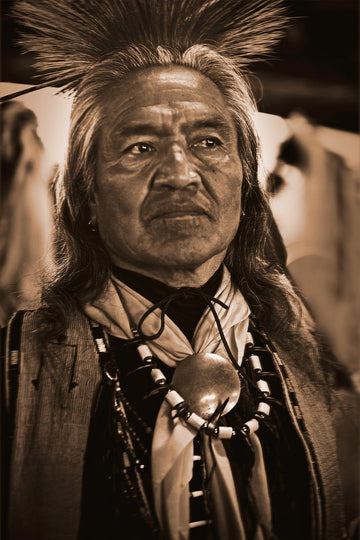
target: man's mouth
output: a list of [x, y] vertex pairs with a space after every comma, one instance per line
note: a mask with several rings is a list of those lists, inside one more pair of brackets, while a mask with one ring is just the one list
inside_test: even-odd
[[181, 204], [165, 204], [163, 205], [157, 205], [157, 208], [151, 209], [146, 217], [146, 221], [151, 221], [155, 219], [184, 219], [194, 217], [205, 216], [209, 216], [209, 212], [201, 206], [193, 203]]
[[155, 216], [154, 217], [153, 219], [159, 218], [160, 219], [183, 218], [197, 216], [201, 215], [205, 215], [205, 211], [188, 211], [184, 210], [180, 211], [180, 210], [177, 211], [173, 210], [175, 211], [170, 211], [162, 212]]

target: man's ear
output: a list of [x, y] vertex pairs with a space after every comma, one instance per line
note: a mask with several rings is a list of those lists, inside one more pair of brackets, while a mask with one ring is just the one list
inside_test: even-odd
[[90, 218], [88, 222], [88, 225], [93, 233], [97, 231], [97, 204], [94, 199], [93, 201], [90, 201], [89, 206], [89, 210]]
[[95, 188], [90, 196], [89, 204], [89, 208], [90, 216], [95, 216], [97, 215], [98, 199], [96, 188]]
[[89, 203], [89, 214], [90, 218], [88, 224], [88, 225], [91, 229], [93, 232], [97, 230], [97, 216], [98, 200], [96, 192], [94, 192], [91, 196]]
[[94, 194], [90, 200], [89, 205], [89, 210], [90, 216], [96, 216], [97, 212], [97, 198], [95, 194]]

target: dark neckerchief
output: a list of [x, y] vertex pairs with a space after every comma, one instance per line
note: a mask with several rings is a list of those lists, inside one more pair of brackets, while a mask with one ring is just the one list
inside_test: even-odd
[[[191, 341], [196, 327], [207, 305], [205, 300], [201, 296], [189, 295], [177, 299], [172, 302], [168, 309], [167, 314], [186, 336]], [[132, 271], [113, 266], [113, 273], [115, 277], [140, 294], [149, 300], [154, 304], [166, 297], [183, 289], [169, 286], [157, 280]], [[223, 271], [222, 265], [203, 286], [194, 290], [199, 290], [209, 295], [214, 296], [221, 282]]]

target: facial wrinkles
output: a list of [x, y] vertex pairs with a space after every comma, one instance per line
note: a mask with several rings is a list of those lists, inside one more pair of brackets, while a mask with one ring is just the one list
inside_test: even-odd
[[[221, 195], [209, 180], [210, 176], [214, 180], [219, 173], [224, 175], [233, 173], [233, 165], [230, 160], [230, 152], [234, 152], [235, 129], [228, 118], [224, 118], [224, 111], [218, 107], [211, 107], [201, 102], [176, 101], [141, 107], [134, 111], [130, 110], [123, 117], [118, 133], [113, 139], [105, 170], [110, 179], [126, 176], [126, 185], [122, 188], [130, 191], [134, 182], [142, 186], [143, 203], [139, 209], [142, 221], [147, 222], [153, 214], [153, 207], [169, 204], [179, 204], [192, 198], [200, 208], [212, 219], [217, 219], [217, 203]], [[154, 178], [180, 172], [181, 169], [185, 175], [200, 176], [201, 182], [194, 190], [176, 190], [169, 192], [158, 188]], [[190, 145], [206, 135], [220, 137], [224, 146], [214, 151], [194, 152]], [[140, 158], [129, 159], [124, 152], [128, 146], [141, 141], [148, 142], [157, 149]], [[116, 133], [116, 124], [109, 132]]]
[[[213, 107], [218, 107], [220, 103], [219, 97], [221, 95], [216, 85], [209, 79], [204, 76], [199, 77], [199, 72], [192, 73], [186, 68], [180, 69], [181, 75], [174, 76], [170, 71], [163, 73], [160, 68], [158, 75], [155, 70], [148, 70], [149, 76], [144, 79], [145, 71], [135, 73], [128, 79], [123, 79], [120, 88], [111, 88], [106, 100], [106, 105], [110, 120], [114, 115], [113, 99], [114, 93], [118, 95], [117, 105], [120, 106], [117, 112], [124, 116], [129, 110], [144, 106], [156, 106], [159, 102], [159, 90], [161, 94], [161, 102], [165, 103], [185, 101], [194, 102], [194, 96], [201, 96], [203, 102]], [[224, 99], [221, 97], [221, 105], [226, 106]]]
[[[186, 102], [187, 106], [191, 105], [193, 109], [207, 106], [208, 110], [217, 110], [227, 123], [233, 124], [231, 116], [227, 110], [226, 104], [217, 87], [211, 80], [191, 69], [179, 67], [163, 68], [151, 68], [132, 73], [129, 77], [122, 80], [119, 87], [112, 87], [105, 100], [107, 117], [108, 122], [116, 127], [127, 121], [128, 118], [137, 117], [137, 112], [144, 108], [156, 110], [159, 104], [165, 106], [169, 105], [181, 107], [181, 102]], [[198, 102], [193, 98], [200, 96], [202, 100]]]
[[[172, 152], [174, 143], [176, 143], [178, 161], [186, 156], [192, 163], [194, 167], [200, 166], [203, 173], [226, 167], [230, 164], [230, 153], [233, 160], [238, 148], [233, 148], [237, 141], [236, 131], [230, 114], [216, 87], [210, 80], [205, 83], [198, 75], [186, 70], [180, 70], [181, 74], [168, 72], [150, 73], [149, 77], [141, 79], [142, 85], [137, 84], [137, 76], [131, 79], [122, 92], [114, 92], [116, 99], [111, 105], [111, 109], [105, 129], [101, 151], [103, 155], [101, 174], [105, 173], [111, 176], [127, 174], [130, 180], [135, 180], [140, 170], [143, 175], [148, 175], [154, 168], [160, 154]], [[193, 152], [190, 147], [196, 135], [220, 135], [223, 145], [221, 151], [212, 152]], [[157, 155], [142, 156], [142, 160], [124, 158], [127, 147], [142, 141], [154, 144]], [[210, 126], [194, 130], [194, 125], [205, 124], [210, 120], [216, 124], [216, 129]], [[201, 101], [194, 100], [194, 96], [201, 96]]]
[[113, 87], [107, 97], [98, 164], [98, 179], [95, 201], [100, 232], [115, 261], [139, 269], [145, 264], [160, 267], [196, 267], [219, 256], [219, 262], [237, 229], [240, 212], [242, 169], [237, 147], [237, 136], [232, 117], [218, 88], [206, 77], [185, 68], [172, 67], [172, 79], [167, 70], [162, 68], [141, 72]]
[[204, 167], [214, 167], [213, 160], [219, 167], [230, 161], [229, 152], [235, 150], [233, 141], [236, 140], [235, 130], [230, 119], [224, 117], [223, 111], [206, 106], [200, 102], [177, 102], [175, 103], [163, 103], [155, 106], [139, 107], [135, 113], [123, 115], [122, 121], [117, 120], [111, 128], [107, 130], [103, 152], [106, 158], [106, 169], [109, 173], [128, 172], [136, 171], [139, 165], [144, 166], [149, 165], [149, 160], [145, 159], [122, 162], [122, 155], [127, 148], [133, 144], [144, 142], [154, 144], [157, 154], [166, 147], [167, 152], [172, 148], [176, 148], [177, 156], [182, 155], [180, 148], [185, 154], [191, 145], [203, 136], [222, 138], [222, 152], [206, 153], [206, 159], [202, 159], [201, 152], [193, 153], [194, 161], [202, 162]]

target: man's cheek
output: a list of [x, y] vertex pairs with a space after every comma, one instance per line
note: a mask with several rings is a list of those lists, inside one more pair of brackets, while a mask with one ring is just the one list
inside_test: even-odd
[[217, 190], [218, 198], [220, 202], [223, 206], [228, 206], [232, 208], [236, 208], [236, 207], [240, 206], [241, 198], [241, 185], [238, 179], [234, 179], [226, 182], [222, 181], [217, 184]]

